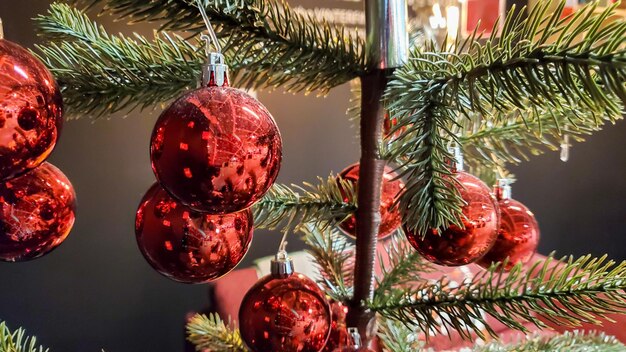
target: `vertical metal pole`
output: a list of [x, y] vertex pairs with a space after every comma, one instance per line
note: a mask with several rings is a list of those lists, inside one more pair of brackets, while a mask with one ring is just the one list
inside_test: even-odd
[[368, 72], [361, 77], [361, 119], [360, 123], [361, 149], [357, 212], [356, 211], [357, 227], [356, 254], [354, 288], [354, 295], [351, 301], [348, 316], [348, 326], [357, 327], [365, 345], [369, 346], [376, 331], [375, 315], [366, 309], [364, 302], [373, 298], [374, 276], [378, 229], [380, 222], [380, 192], [385, 161], [380, 159], [379, 146], [383, 138], [384, 109], [381, 101], [387, 85], [387, 80], [393, 69], [406, 62], [408, 54], [407, 11], [406, 0], [366, 0], [366, 11]]
[[368, 55], [368, 64], [371, 69], [392, 69], [400, 66], [406, 62], [408, 56], [407, 7], [407, 0], [365, 0], [366, 22], [366, 29], [367, 37], [366, 48]]

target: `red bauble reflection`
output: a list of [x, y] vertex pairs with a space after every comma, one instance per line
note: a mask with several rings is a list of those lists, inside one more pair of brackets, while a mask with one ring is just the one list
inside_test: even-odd
[[155, 125], [151, 141], [151, 159], [154, 172], [161, 185], [182, 203], [196, 210], [213, 214], [225, 214], [245, 209], [261, 198], [273, 184], [278, 174], [282, 156], [282, 143], [280, 134], [273, 118], [263, 105], [243, 91], [227, 87], [204, 87], [191, 92], [178, 99], [163, 112]]
[[52, 75], [39, 60], [22, 47], [8, 41], [0, 39], [0, 180], [6, 180], [38, 166], [46, 159], [53, 149], [59, 136], [62, 125], [62, 98]]
[[286, 352], [318, 352], [324, 347], [329, 335], [331, 324], [331, 314], [329, 305], [322, 292], [314, 281], [301, 274], [295, 273], [285, 278], [269, 275], [262, 278], [246, 293], [239, 310], [239, 324], [242, 338], [248, 347], [255, 352], [277, 351]]
[[41, 256], [53, 250], [63, 242], [72, 228], [75, 218], [75, 194], [71, 183], [63, 173], [50, 163], [45, 163], [25, 174], [4, 182], [0, 183], [0, 260], [12, 262], [30, 260]]
[[492, 249], [477, 263], [484, 267], [488, 267], [495, 262], [502, 262], [508, 257], [509, 259], [504, 269], [509, 270], [518, 263], [525, 263], [529, 261], [534, 254], [538, 245], [540, 234], [537, 222], [533, 214], [528, 208], [518, 201], [511, 199], [502, 199], [498, 201], [501, 219], [497, 239]]
[[198, 213], [179, 203], [157, 184], [154, 184], [143, 197], [136, 216], [136, 237], [139, 248], [148, 262], [156, 271], [173, 280], [185, 283], [204, 283], [219, 278], [235, 268], [245, 255], [252, 239], [253, 221], [251, 210], [223, 215], [214, 215]]
[[428, 260], [439, 265], [456, 266], [465, 265], [476, 261], [486, 254], [496, 241], [499, 224], [499, 213], [497, 204], [490, 193], [490, 189], [479, 178], [462, 171], [454, 174], [461, 186], [457, 186], [461, 196], [466, 203], [462, 210], [465, 229], [453, 225], [440, 233], [435, 229], [429, 230], [422, 239], [421, 234], [415, 233], [405, 228], [407, 238], [413, 247]]
[[[396, 179], [398, 175], [394, 172], [392, 168], [385, 166], [381, 188], [381, 200], [380, 209], [381, 221], [379, 227], [378, 238], [382, 239], [393, 233], [401, 224], [401, 217], [399, 209], [393, 205], [404, 188], [404, 184], [402, 180]], [[351, 182], [356, 190], [359, 177], [359, 163], [347, 166], [337, 177]], [[356, 237], [356, 217], [353, 215], [348, 218], [339, 224], [339, 227], [343, 232], [352, 237]]]
[[348, 332], [346, 318], [348, 312], [348, 308], [344, 303], [337, 301], [330, 302], [332, 319], [329, 338], [325, 346], [322, 350], [322, 352], [333, 352], [338, 349], [348, 346], [351, 342], [351, 337]]

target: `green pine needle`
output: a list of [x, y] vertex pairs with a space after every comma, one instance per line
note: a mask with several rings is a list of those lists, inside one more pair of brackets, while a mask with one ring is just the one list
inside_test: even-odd
[[580, 326], [582, 322], [597, 324], [609, 313], [626, 313], [626, 261], [617, 264], [605, 257], [597, 258], [588, 255], [576, 259], [564, 258], [560, 264], [551, 257], [538, 261], [524, 270], [520, 264], [507, 273], [497, 265], [460, 284], [451, 284], [445, 277], [435, 283], [423, 283], [403, 291], [397, 290], [385, 295], [376, 296], [370, 304], [371, 308], [386, 318], [397, 320], [428, 335], [434, 332], [456, 330], [465, 338], [472, 338], [472, 332], [484, 339], [483, 325], [493, 337], [495, 332], [488, 324], [485, 314], [491, 316], [509, 328], [526, 331], [523, 322], [529, 322], [541, 327], [547, 326], [540, 318], [562, 326]]
[[[408, 242], [400, 230], [397, 230], [385, 244], [383, 253], [379, 253], [378, 263], [381, 273], [376, 280], [377, 284], [374, 292], [374, 296], [387, 296], [391, 291], [398, 290], [404, 291], [410, 286], [424, 281], [422, 277], [423, 274], [433, 271], [434, 267], [419, 254]], [[386, 265], [383, 257], [387, 257], [388, 262]]]
[[49, 351], [48, 349], [38, 345], [34, 336], [27, 336], [24, 329], [20, 328], [12, 332], [11, 332], [4, 321], [0, 321], [0, 352], [45, 352]]
[[[601, 11], [597, 11], [597, 2], [586, 6], [567, 18], [561, 20], [564, 0], [552, 14], [549, 10], [550, 1], [536, 5], [526, 19], [521, 15], [524, 11], [510, 11], [501, 31], [485, 41], [475, 35], [462, 42], [457, 42], [453, 51], [431, 45], [414, 49], [408, 63], [396, 71], [386, 93], [386, 101], [397, 124], [392, 132], [398, 131], [399, 137], [390, 139], [383, 152], [389, 160], [403, 160], [404, 174], [408, 176], [407, 189], [400, 202], [406, 224], [412, 229], [423, 235], [428, 228], [444, 228], [452, 224], [460, 225], [460, 210], [463, 204], [458, 194], [444, 178], [450, 172], [446, 160], [452, 156], [446, 150], [459, 141], [459, 115], [473, 124], [489, 121], [496, 126], [504, 127], [513, 113], [519, 112], [518, 118], [527, 126], [526, 134], [542, 134], [545, 114], [549, 112], [557, 121], [568, 115], [573, 125], [583, 132], [598, 128], [606, 121], [613, 122], [621, 117], [626, 96], [626, 20], [615, 20], [603, 26], [605, 19], [614, 13], [616, 3]], [[502, 143], [496, 147], [510, 161], [524, 155], [524, 150], [507, 151]], [[537, 138], [533, 138], [525, 148], [532, 151]], [[552, 124], [552, 130], [563, 128]], [[583, 117], [574, 115], [584, 110]]]
[[337, 229], [327, 226], [321, 227], [308, 223], [300, 229], [304, 234], [304, 240], [308, 246], [307, 252], [312, 255], [321, 275], [317, 280], [325, 288], [328, 295], [335, 300], [345, 302], [352, 296], [353, 274], [353, 258], [355, 249], [354, 245], [347, 240], [346, 236], [340, 233]]
[[67, 5], [55, 3], [51, 5], [47, 15], [36, 17], [39, 28], [50, 39], [64, 38], [64, 41], [52, 41], [44, 45], [38, 45], [39, 56], [53, 73], [62, 89], [65, 104], [74, 118], [84, 115], [100, 116], [120, 111], [127, 111], [137, 107], [142, 108], [154, 108], [158, 103], [172, 99], [183, 91], [195, 87], [200, 75], [201, 65], [205, 57], [202, 43], [191, 44], [179, 36], [163, 32], [157, 35], [151, 40], [136, 34], [132, 37], [109, 35], [103, 27], [91, 21], [86, 14]]
[[472, 350], [474, 352], [552, 352], [556, 351], [579, 352], [622, 352], [626, 351], [626, 346], [614, 337], [603, 334], [605, 333], [573, 331], [553, 336], [532, 335], [517, 343], [505, 344], [499, 341], [492, 341], [485, 345], [476, 344]]
[[[42, 33], [49, 43], [38, 46], [46, 63], [58, 78], [70, 107], [75, 112], [99, 115], [139, 107], [146, 107], [171, 99], [185, 90], [196, 86], [200, 76], [200, 68], [205, 60], [204, 45], [196, 40], [191, 44], [179, 37], [163, 32], [150, 41], [136, 34], [132, 37], [108, 35], [104, 29], [91, 21], [83, 12], [63, 4], [53, 4], [47, 15], [36, 18]], [[235, 86], [258, 89], [279, 87], [288, 91], [318, 91], [324, 94], [331, 88], [353, 79], [364, 71], [364, 59], [363, 40], [334, 25], [317, 21], [294, 12], [286, 2], [258, 0], [233, 1], [229, 0], [202, 0], [223, 45], [223, 50], [232, 71], [231, 80]], [[164, 21], [162, 28], [171, 30], [190, 29], [195, 33], [203, 29], [201, 16], [193, 1], [177, 0], [160, 1], [118, 0], [102, 1], [86, 1], [91, 4], [106, 3], [105, 11], [137, 21], [142, 20]]]
[[598, 121], [598, 116], [591, 111], [584, 109], [561, 113], [557, 115], [549, 110], [537, 111], [536, 120], [525, 120], [524, 116], [533, 113], [526, 111], [514, 111], [505, 118], [500, 118], [493, 120], [462, 121], [462, 127], [459, 132], [460, 136], [459, 140], [463, 147], [465, 160], [472, 166], [497, 167], [506, 163], [515, 164], [530, 160], [531, 156], [540, 155], [547, 151], [555, 151], [560, 149], [566, 135], [570, 136], [570, 142], [582, 142], [586, 136], [600, 130], [603, 126], [603, 120]]
[[247, 352], [248, 350], [245, 346], [242, 340], [238, 329], [231, 327], [230, 323], [227, 325], [221, 320], [217, 314], [209, 314], [209, 316], [201, 314], [197, 314], [190, 319], [186, 326], [187, 332], [187, 338], [195, 347], [197, 351], [204, 351], [208, 350], [214, 352]]
[[319, 226], [326, 226], [340, 222], [356, 211], [356, 193], [350, 182], [343, 180], [338, 180], [336, 176], [331, 175], [326, 179], [318, 177], [319, 184], [315, 185], [305, 182], [302, 186], [292, 185], [292, 189], [285, 185], [275, 184], [265, 196], [254, 205], [254, 223], [256, 228], [279, 229], [283, 231], [298, 230], [307, 223], [314, 223]]
[[428, 351], [425, 341], [419, 339], [418, 334], [413, 331], [400, 322], [388, 319], [381, 319], [377, 336], [379, 337], [384, 347], [384, 351], [391, 352], [409, 352]]

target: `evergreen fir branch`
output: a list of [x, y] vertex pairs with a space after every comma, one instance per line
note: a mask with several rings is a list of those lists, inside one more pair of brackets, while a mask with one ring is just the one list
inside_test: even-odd
[[536, 335], [530, 336], [517, 343], [509, 344], [504, 344], [499, 341], [492, 341], [484, 345], [476, 344], [472, 350], [474, 352], [522, 352], [526, 351], [533, 352], [551, 352], [556, 351], [579, 352], [622, 352], [626, 351], [626, 346], [614, 337], [603, 333], [593, 332], [570, 331], [554, 336], [546, 336]]
[[614, 14], [617, 4], [613, 4], [602, 11], [597, 11], [597, 1], [580, 9], [572, 15], [561, 18], [566, 1], [562, 1], [552, 13], [551, 4], [547, 2], [536, 5], [525, 19], [521, 11], [511, 11], [505, 21], [501, 33], [496, 32], [482, 45], [474, 35], [462, 43], [458, 42], [453, 52], [415, 50], [410, 62], [403, 70], [403, 74], [413, 76], [414, 80], [401, 92], [390, 92], [391, 96], [405, 93], [403, 99], [408, 101], [419, 93], [420, 87], [427, 87], [441, 94], [442, 100], [470, 119], [478, 113], [484, 116], [495, 116], [499, 113], [507, 113], [514, 109], [527, 110], [532, 107], [551, 108], [556, 112], [568, 111], [574, 106], [583, 106], [599, 115], [605, 114], [610, 119], [620, 117], [626, 97], [626, 20], [617, 20], [605, 23], [606, 19]]
[[[403, 291], [408, 287], [417, 283], [423, 282], [422, 274], [433, 271], [433, 267], [430, 262], [426, 261], [418, 252], [414, 250], [404, 237], [399, 229], [392, 236], [390, 240], [384, 245], [384, 253], [380, 253], [378, 261], [380, 267], [381, 273], [377, 278], [377, 284], [374, 293], [375, 296], [379, 295], [383, 296], [387, 295], [390, 291], [397, 290]], [[384, 256], [388, 258], [388, 263], [385, 264]]]
[[507, 274], [500, 266], [495, 265], [479, 274], [472, 280], [468, 280], [458, 285], [451, 285], [445, 277], [436, 283], [424, 283], [402, 292], [398, 291], [386, 296], [376, 296], [370, 304], [370, 308], [386, 318], [398, 320], [429, 335], [433, 332], [456, 330], [465, 338], [471, 339], [473, 331], [481, 338], [485, 338], [482, 326], [494, 337], [496, 332], [488, 325], [485, 314], [490, 315], [509, 328], [526, 331], [523, 322], [530, 322], [540, 327], [546, 327], [542, 319], [564, 326], [578, 326], [583, 322], [597, 324], [609, 313], [626, 313], [626, 261], [618, 264], [603, 257], [597, 258], [588, 255], [576, 259], [564, 258], [562, 263], [556, 262], [551, 256], [525, 269], [519, 264]]
[[20, 328], [12, 332], [10, 330], [4, 321], [0, 321], [0, 352], [47, 352], [50, 350], [37, 344], [35, 336], [27, 336], [24, 329]]
[[384, 347], [384, 351], [393, 352], [405, 352], [426, 351], [425, 342], [418, 339], [418, 335], [401, 322], [388, 319], [380, 319], [382, 320], [379, 325], [378, 336], [382, 342]]
[[65, 103], [74, 117], [83, 114], [96, 116], [137, 107], [146, 108], [175, 97], [182, 91], [196, 86], [204, 57], [203, 43], [191, 44], [179, 36], [162, 32], [151, 41], [137, 34], [131, 37], [109, 35], [103, 27], [90, 20], [86, 14], [67, 5], [55, 3], [51, 5], [47, 15], [35, 18], [39, 27], [50, 38], [55, 39], [64, 38], [60, 43], [53, 42], [37, 46], [40, 52], [39, 56], [52, 71], [62, 89]]
[[241, 338], [239, 330], [230, 326], [231, 324], [226, 325], [217, 314], [212, 313], [208, 316], [201, 314], [197, 314], [189, 320], [186, 327], [187, 333], [187, 338], [195, 347], [196, 351], [229, 352], [247, 352], [248, 350], [245, 346]]
[[530, 113], [520, 116], [527, 124], [541, 120], [541, 111], [550, 111], [556, 116], [585, 109], [593, 114], [595, 121], [585, 120], [585, 126], [578, 125], [582, 130], [600, 126], [605, 119], [612, 122], [620, 118], [626, 98], [626, 21], [618, 20], [604, 25], [605, 19], [614, 13], [615, 3], [602, 12], [596, 12], [597, 3], [585, 6], [574, 14], [561, 20], [564, 2], [550, 15], [548, 2], [539, 3], [525, 19], [522, 15], [523, 11], [511, 11], [505, 21], [501, 33], [495, 30], [493, 36], [484, 42], [474, 34], [462, 42], [457, 42], [453, 51], [431, 45], [413, 50], [408, 63], [396, 71], [385, 96], [393, 118], [398, 122], [393, 131], [400, 133], [384, 147], [385, 156], [391, 160], [403, 159], [408, 180], [407, 189], [401, 198], [401, 209], [408, 226], [422, 234], [428, 228], [444, 228], [452, 224], [460, 225], [462, 200], [456, 194], [445, 194], [451, 188], [441, 180], [448, 173], [446, 147], [458, 140], [453, 131], [459, 115], [471, 120], [480, 118], [496, 122], [517, 110]]
[[352, 296], [353, 274], [353, 259], [355, 246], [347, 240], [346, 236], [340, 233], [337, 229], [328, 226], [322, 227], [317, 226], [311, 223], [308, 223], [300, 228], [304, 235], [303, 239], [309, 247], [307, 250], [313, 257], [321, 275], [317, 280], [325, 289], [328, 295], [335, 300], [345, 302]]
[[[363, 73], [365, 66], [364, 43], [363, 39], [338, 26], [293, 11], [286, 1], [276, 0], [203, 0], [203, 3], [218, 36], [227, 39], [224, 50], [231, 53], [234, 59], [245, 64], [246, 70], [238, 77], [240, 84], [248, 88], [282, 87], [290, 91], [309, 91], [318, 90], [324, 93], [333, 87], [346, 82]], [[162, 29], [202, 31], [205, 27], [193, 0], [84, 0], [78, 1], [92, 5], [106, 4], [103, 10], [120, 18], [130, 19], [135, 22], [144, 21], [160, 21]]]
[[276, 229], [280, 228], [284, 231], [288, 231], [292, 225], [298, 231], [302, 225], [312, 222], [318, 225], [338, 223], [342, 221], [356, 210], [356, 193], [351, 183], [344, 180], [339, 180], [332, 174], [325, 180], [318, 176], [319, 183], [315, 185], [305, 182], [302, 186], [292, 185], [293, 189], [284, 185], [274, 184], [268, 193], [258, 202], [254, 206], [254, 223], [256, 228]]
[[[458, 138], [451, 132], [450, 121], [454, 121], [451, 109], [438, 103], [436, 98], [424, 93], [413, 102], [416, 109], [407, 113], [390, 131], [390, 135], [402, 130], [400, 137], [391, 139], [388, 149], [381, 152], [389, 160], [398, 161], [400, 174], [406, 181], [405, 191], [399, 198], [403, 220], [409, 229], [423, 235], [430, 228], [444, 229], [453, 224], [462, 227], [461, 210], [464, 203], [457, 188], [449, 166], [449, 161], [454, 159], [450, 149], [453, 144], [458, 143]], [[393, 101], [389, 106], [392, 111], [400, 108], [399, 101]], [[395, 80], [389, 83], [396, 86], [403, 76], [397, 75]]]
[[507, 163], [516, 164], [530, 159], [530, 157], [542, 154], [546, 151], [555, 151], [559, 149], [565, 135], [569, 135], [571, 141], [580, 142], [584, 141], [584, 137], [602, 129], [602, 119], [592, 111], [582, 109], [571, 112], [566, 112], [556, 115], [551, 110], [538, 110], [536, 118], [529, 120], [524, 118], [533, 112], [515, 110], [505, 118], [500, 118], [492, 120], [466, 120], [460, 134], [459, 140], [463, 147], [465, 160], [472, 164], [485, 165], [494, 165], [498, 163]]

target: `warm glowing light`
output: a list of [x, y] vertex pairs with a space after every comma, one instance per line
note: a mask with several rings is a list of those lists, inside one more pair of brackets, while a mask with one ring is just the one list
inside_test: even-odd
[[459, 28], [460, 14], [460, 10], [458, 6], [447, 6], [446, 9], [447, 22], [449, 43], [453, 43], [456, 39], [458, 35]]

